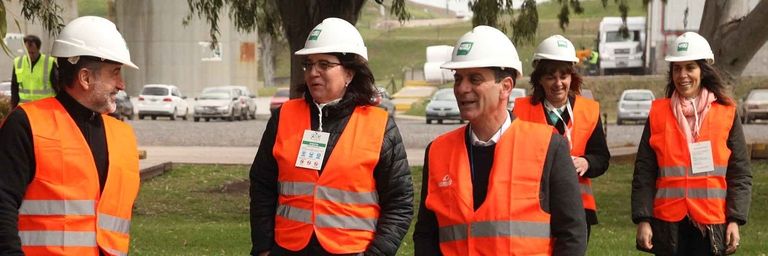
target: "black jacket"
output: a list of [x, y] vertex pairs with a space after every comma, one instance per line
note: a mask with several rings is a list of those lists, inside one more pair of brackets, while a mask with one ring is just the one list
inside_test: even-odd
[[[580, 156], [586, 159], [589, 166], [583, 177], [592, 179], [603, 175], [607, 170], [609, 166], [610, 154], [607, 144], [601, 118], [598, 117], [597, 123], [587, 142], [584, 155]], [[549, 118], [545, 118], [549, 124], [555, 127], [561, 135], [565, 133], [564, 124], [569, 122], [571, 117], [567, 111], [564, 111], [561, 115], [564, 120], [559, 120], [553, 124]], [[596, 211], [585, 208], [585, 212], [587, 224], [594, 225], [598, 223]], [[569, 101], [572, 108], [574, 106], [576, 99], [575, 97], [569, 97]], [[543, 110], [544, 114], [548, 111], [544, 108], [544, 104], [539, 104]]]
[[[585, 255], [587, 240], [587, 233], [586, 224], [580, 192], [574, 166], [570, 157], [567, 141], [561, 136], [553, 133], [546, 156], [541, 180], [540, 203], [543, 210], [551, 215], [551, 234], [554, 242], [553, 255]], [[442, 255], [439, 246], [439, 232], [436, 214], [425, 206], [425, 201], [428, 188], [429, 168], [429, 145], [426, 150], [422, 180], [422, 189], [417, 220], [413, 237], [415, 248], [415, 255], [424, 256]], [[472, 186], [488, 186], [487, 179], [493, 160], [492, 151], [491, 156], [484, 161], [489, 163], [478, 163], [479, 157], [474, 160], [475, 178]], [[478, 198], [478, 192], [473, 192], [474, 201], [484, 201], [486, 198]], [[465, 145], [471, 145], [471, 140], [469, 136], [465, 136]], [[484, 164], [487, 168], [476, 168]]]
[[[413, 214], [413, 185], [405, 150], [400, 133], [393, 119], [390, 117], [387, 122], [386, 129], [378, 163], [373, 171], [381, 207], [376, 234], [365, 255], [395, 255], [410, 225]], [[278, 196], [277, 183], [278, 170], [276, 161], [272, 153], [277, 131], [279, 117], [281, 109], [279, 108], [273, 112], [265, 130], [250, 172], [251, 221], [252, 255], [269, 250], [272, 255], [328, 255], [319, 244], [314, 234], [308, 246], [301, 252], [292, 252], [278, 246], [274, 240], [275, 216]], [[328, 158], [346, 125], [355, 107], [353, 102], [345, 98], [337, 104], [325, 106], [322, 111], [322, 131], [331, 133], [323, 162], [324, 169]], [[308, 93], [305, 99], [310, 106], [312, 129], [317, 130], [319, 123], [318, 110]]]
[[[665, 254], [675, 249], [677, 235], [669, 232], [658, 232], [662, 230], [677, 230], [678, 222], [672, 223], [663, 221], [653, 218], [653, 203], [656, 190], [656, 181], [658, 173], [658, 164], [656, 154], [650, 144], [650, 124], [653, 120], [647, 119], [645, 127], [638, 148], [635, 164], [632, 186], [631, 202], [632, 212], [632, 221], [636, 224], [643, 221], [651, 222], [653, 233], [654, 253]], [[740, 225], [746, 224], [751, 200], [751, 193], [752, 179], [750, 163], [747, 151], [747, 147], [739, 117], [735, 114], [732, 126], [726, 144], [731, 151], [731, 155], [728, 161], [726, 176], [727, 187], [726, 204], [726, 216], [727, 222], [736, 222]], [[726, 224], [718, 225], [712, 228], [724, 232]]]
[[[29, 119], [23, 109], [19, 107], [14, 109], [0, 127], [0, 255], [22, 255], [20, 239], [18, 235], [18, 209], [26, 192], [28, 186], [35, 176], [36, 163], [32, 132]], [[109, 164], [106, 137], [104, 129], [102, 115], [92, 111], [83, 106], [65, 92], [61, 92], [56, 97], [76, 124], [82, 133], [92, 152], [99, 177], [101, 190], [103, 188], [107, 177]]]

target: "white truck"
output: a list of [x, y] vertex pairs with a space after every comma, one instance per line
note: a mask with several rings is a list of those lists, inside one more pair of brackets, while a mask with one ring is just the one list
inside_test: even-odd
[[629, 73], [638, 74], [644, 74], [645, 70], [644, 61], [646, 21], [645, 17], [627, 17], [626, 24], [628, 32], [627, 38], [623, 36], [620, 30], [624, 24], [620, 17], [604, 17], [599, 25], [599, 43], [599, 66], [601, 74]]

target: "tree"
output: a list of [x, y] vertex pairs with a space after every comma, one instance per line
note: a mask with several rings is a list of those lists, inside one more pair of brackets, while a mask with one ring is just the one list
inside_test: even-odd
[[[357, 22], [360, 13], [366, 0], [294, 0], [290, 1], [272, 0], [254, 0], [250, 1], [228, 0], [188, 0], [191, 13], [184, 21], [188, 21], [195, 15], [199, 18], [203, 18], [211, 25], [210, 36], [215, 43], [218, 33], [218, 15], [223, 7], [229, 7], [229, 17], [234, 20], [236, 27], [242, 31], [252, 32], [257, 28], [262, 31], [261, 24], [265, 24], [269, 34], [275, 36], [281, 30], [277, 27], [282, 27], [285, 36], [290, 46], [291, 53], [303, 48], [305, 40], [312, 28], [328, 17], [336, 17], [344, 19], [353, 24]], [[300, 65], [303, 58], [291, 54], [291, 98], [295, 98], [300, 96], [297, 91], [298, 86], [303, 83], [303, 72]], [[402, 21], [409, 18], [409, 14], [405, 11], [404, 0], [393, 0], [390, 9], [390, 13], [398, 17]], [[379, 4], [383, 4], [383, 0], [375, 0]], [[276, 12], [271, 8], [276, 7]]]
[[700, 25], [699, 33], [708, 40], [715, 56], [715, 64], [722, 72], [726, 79], [732, 82], [736, 77], [740, 76], [748, 64], [757, 52], [768, 40], [768, 27], [764, 26], [768, 23], [768, 1], [760, 1], [750, 12], [736, 7], [738, 1], [716, 0], [707, 0], [702, 15], [703, 19]]
[[[62, 12], [62, 7], [55, 3], [55, 1], [45, 0], [20, 0], [22, 7], [22, 15], [27, 20], [34, 21], [39, 20], [43, 28], [51, 35], [57, 35], [64, 25], [63, 20], [58, 14]], [[8, 25], [6, 22], [6, 12], [5, 1], [0, 0], [0, 34], [4, 39], [8, 29]], [[0, 42], [0, 44], [7, 55], [11, 55], [10, 50], [4, 42]], [[16, 26], [19, 26], [17, 22]]]

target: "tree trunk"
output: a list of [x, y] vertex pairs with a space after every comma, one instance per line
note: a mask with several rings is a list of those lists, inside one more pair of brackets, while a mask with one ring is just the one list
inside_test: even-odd
[[761, 1], [750, 11], [743, 8], [737, 8], [736, 4], [743, 4], [739, 1], [717, 0], [707, 0], [705, 4], [699, 33], [709, 41], [716, 60], [715, 64], [729, 84], [732, 84], [736, 77], [740, 76], [757, 51], [768, 41], [768, 1]]
[[312, 29], [326, 18], [331, 17], [336, 17], [344, 19], [353, 24], [357, 22], [361, 10], [364, 4], [365, 0], [294, 0], [290, 1], [276, 1], [281, 18], [286, 38], [290, 46], [291, 60], [290, 98], [302, 97], [299, 93], [298, 88], [304, 84], [303, 73], [301, 69], [301, 64], [304, 59], [302, 56], [296, 56], [293, 53], [303, 48], [305, 40]]
[[264, 87], [274, 87], [274, 75], [275, 67], [274, 62], [275, 58], [274, 45], [275, 38], [268, 34], [264, 33], [259, 33], [260, 49], [260, 57], [262, 65], [262, 71], [264, 82]]

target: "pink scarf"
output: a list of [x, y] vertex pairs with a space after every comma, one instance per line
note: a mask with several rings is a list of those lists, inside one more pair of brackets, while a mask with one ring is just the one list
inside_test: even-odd
[[691, 99], [685, 99], [674, 90], [671, 100], [671, 104], [672, 110], [680, 128], [682, 129], [686, 136], [687, 141], [690, 143], [694, 142], [699, 132], [702, 122], [702, 121], [707, 114], [711, 106], [711, 103], [716, 100], [714, 93], [710, 92], [705, 88], [701, 87], [698, 97]]

